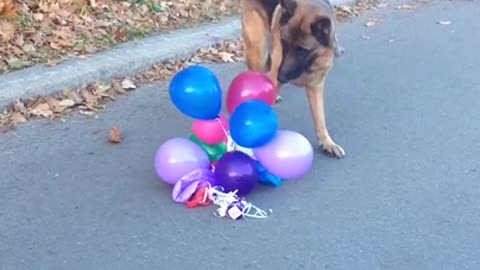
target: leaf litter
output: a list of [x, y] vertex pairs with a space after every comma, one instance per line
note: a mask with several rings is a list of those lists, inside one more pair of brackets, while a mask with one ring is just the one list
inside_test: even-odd
[[86, 57], [90, 54], [106, 49], [123, 42], [144, 37], [153, 32], [169, 31], [209, 21], [214, 21], [226, 16], [238, 13], [238, 1], [234, 0], [106, 0], [99, 1], [84, 0], [0, 0], [0, 74], [42, 63], [53, 66], [70, 57]]

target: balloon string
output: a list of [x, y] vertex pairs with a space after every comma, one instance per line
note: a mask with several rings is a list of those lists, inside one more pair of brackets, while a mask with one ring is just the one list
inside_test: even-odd
[[227, 151], [231, 151], [235, 149], [235, 143], [231, 138], [229, 131], [227, 131], [227, 130], [223, 124], [220, 118], [221, 117], [217, 117], [216, 119], [219, 123], [222, 130], [226, 136], [227, 138]]
[[[267, 218], [269, 215], [266, 211], [257, 207], [251, 203], [247, 203], [247, 204], [243, 210], [242, 213], [243, 217], [248, 218]], [[256, 210], [254, 214], [250, 214], [251, 209], [252, 210]], [[269, 209], [270, 214], [274, 213], [272, 209]]]
[[220, 118], [221, 117], [216, 117], [216, 119], [219, 123], [224, 133], [227, 137], [229, 136], [229, 132], [227, 131]]
[[[219, 211], [223, 209], [224, 211], [233, 203], [238, 202], [243, 203], [244, 207], [242, 211], [242, 216], [247, 219], [250, 218], [266, 218], [270, 215], [266, 211], [257, 207], [251, 203], [240, 200], [236, 194], [237, 190], [227, 193], [222, 192], [224, 188], [217, 186], [209, 188], [207, 194], [211, 201], [216, 205], [221, 207], [215, 211], [214, 214], [217, 217], [223, 217], [227, 214], [220, 214]], [[268, 209], [271, 215], [273, 213], [272, 209]]]

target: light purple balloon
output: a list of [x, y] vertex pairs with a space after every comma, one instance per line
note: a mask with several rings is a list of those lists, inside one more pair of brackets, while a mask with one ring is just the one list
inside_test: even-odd
[[210, 162], [207, 154], [202, 148], [193, 142], [185, 138], [177, 137], [179, 138], [173, 138], [163, 143], [156, 152], [154, 166], [155, 164], [155, 169], [159, 177], [165, 182], [169, 184], [174, 184], [181, 178], [187, 174], [197, 169], [202, 169], [209, 168]]
[[266, 169], [271, 173], [281, 178], [288, 179], [300, 178], [306, 174], [312, 166], [313, 158], [313, 148], [309, 141], [302, 135], [296, 132], [288, 130], [279, 130], [274, 138], [264, 146], [254, 149], [254, 153], [256, 158], [262, 165]]

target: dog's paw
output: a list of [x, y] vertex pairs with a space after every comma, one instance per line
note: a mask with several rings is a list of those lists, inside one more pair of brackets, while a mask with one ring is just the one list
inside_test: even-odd
[[334, 142], [330, 142], [330, 143], [321, 144], [321, 148], [322, 148], [324, 152], [326, 152], [332, 156], [336, 157], [337, 158], [342, 158], [345, 156], [345, 152], [343, 148], [339, 145], [335, 144]]
[[281, 103], [283, 99], [282, 96], [278, 95], [276, 98], [275, 102], [276, 104]]

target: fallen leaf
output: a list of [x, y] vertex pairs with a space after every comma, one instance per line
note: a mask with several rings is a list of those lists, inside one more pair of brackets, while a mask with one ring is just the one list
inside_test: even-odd
[[55, 113], [59, 113], [63, 112], [66, 108], [61, 106], [60, 105], [58, 100], [52, 97], [48, 97], [47, 96], [46, 101], [49, 107], [49, 109]]
[[32, 14], [32, 19], [39, 22], [43, 20], [44, 16], [44, 14], [42, 13], [36, 13]]
[[95, 115], [95, 112], [92, 111], [80, 110], [79, 113], [86, 116], [91, 116]]
[[438, 21], [437, 24], [442, 25], [450, 25], [453, 23], [450, 21]]
[[374, 26], [380, 22], [384, 21], [383, 20], [382, 18], [371, 18], [367, 20], [369, 21], [365, 24], [367, 26], [365, 27], [370, 27]]
[[14, 103], [12, 107], [12, 111], [15, 112], [23, 113], [27, 111], [23, 102], [18, 101]]
[[67, 91], [69, 92], [65, 93], [65, 97], [66, 97], [74, 102], [74, 105], [82, 104], [83, 100], [80, 96], [76, 91]]
[[19, 34], [21, 35], [17, 35], [17, 37], [15, 39], [15, 44], [19, 47], [23, 47], [25, 43], [24, 37], [23, 34]]
[[13, 39], [15, 32], [16, 28], [15, 24], [9, 21], [3, 20], [1, 20], [0, 23], [0, 41], [3, 42], [8, 42]]
[[62, 107], [69, 108], [69, 107], [73, 107], [75, 104], [75, 102], [71, 99], [66, 99], [59, 101], [58, 105]]
[[5, 60], [5, 62], [12, 68], [18, 68], [21, 64], [21, 60], [19, 58], [15, 57], [12, 57]]
[[222, 61], [227, 62], [234, 62], [234, 61], [233, 57], [236, 56], [232, 53], [226, 52], [219, 52], [218, 54]]
[[124, 79], [121, 83], [122, 88], [126, 90], [129, 90], [136, 89], [136, 87], [134, 83], [130, 80], [128, 79]]
[[[88, 54], [95, 53], [97, 50], [97, 48], [92, 45], [89, 44], [85, 45], [85, 49], [84, 47], [85, 52], [90, 53]], [[79, 56], [79, 58], [86, 58], [88, 57], [84, 55], [80, 55], [82, 56]]]
[[113, 39], [117, 41], [121, 41], [125, 39], [126, 39], [128, 34], [126, 30], [122, 28], [118, 28], [115, 32], [114, 30], [113, 37]]
[[27, 44], [23, 46], [22, 49], [27, 53], [35, 52], [36, 50], [36, 49], [33, 44]]
[[117, 127], [112, 127], [109, 134], [108, 142], [113, 143], [120, 143], [121, 141], [121, 136], [120, 129]]
[[30, 113], [36, 116], [42, 116], [47, 118], [52, 116], [53, 115], [53, 111], [51, 110], [49, 105], [46, 103], [41, 103], [37, 105], [30, 110]]
[[34, 33], [30, 38], [33, 42], [35, 46], [40, 46], [44, 44], [45, 40], [43, 33], [39, 31], [38, 31]]
[[52, 67], [57, 65], [63, 61], [63, 59], [57, 58], [51, 58], [53, 59], [48, 59], [46, 64], [48, 65], [46, 66]]
[[399, 10], [415, 10], [416, 8], [416, 6], [415, 5], [411, 5], [405, 4], [403, 5], [397, 6], [396, 9]]
[[12, 0], [2, 0], [0, 3], [0, 15], [3, 16], [16, 16], [16, 10]]
[[94, 86], [93, 93], [94, 95], [105, 96], [109, 96], [106, 94], [111, 88], [111, 84], [96, 83]]
[[55, 50], [61, 50], [65, 48], [68, 48], [73, 47], [74, 44], [73, 43], [71, 40], [66, 40], [58, 38], [57, 38], [50, 40], [50, 47]]
[[85, 101], [87, 106], [91, 108], [92, 108], [97, 105], [98, 101], [98, 97], [91, 93], [88, 89], [84, 88], [80, 90], [80, 95]]
[[24, 115], [23, 115], [19, 112], [12, 112], [10, 117], [12, 124], [16, 125], [21, 123], [25, 123], [27, 120]]
[[361, 38], [367, 40], [371, 39], [370, 38], [369, 36], [361, 35]]

